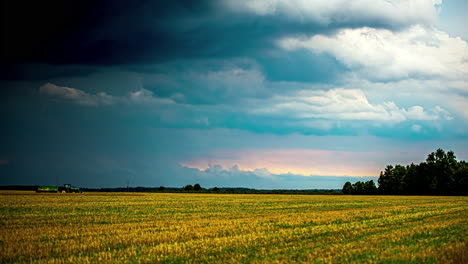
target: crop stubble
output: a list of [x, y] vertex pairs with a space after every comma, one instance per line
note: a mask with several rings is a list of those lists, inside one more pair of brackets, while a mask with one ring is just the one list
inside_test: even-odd
[[5, 192], [0, 192], [0, 262], [73, 263], [121, 262], [146, 263], [164, 262], [257, 263], [285, 262], [332, 263], [365, 262], [370, 263], [467, 263], [468, 207], [468, 197], [389, 196], [295, 195], [202, 194], [140, 193], [136, 194], [116, 193], [54, 194], [37, 194], [29, 192]]

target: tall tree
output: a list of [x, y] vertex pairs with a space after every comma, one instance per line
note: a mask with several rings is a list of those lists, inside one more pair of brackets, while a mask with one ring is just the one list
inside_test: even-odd
[[346, 182], [343, 187], [342, 190], [343, 194], [352, 194], [352, 184], [350, 182]]
[[376, 186], [373, 180], [369, 180], [371, 181], [364, 182], [364, 186], [365, 192], [364, 194], [377, 194], [377, 190], [378, 191]]

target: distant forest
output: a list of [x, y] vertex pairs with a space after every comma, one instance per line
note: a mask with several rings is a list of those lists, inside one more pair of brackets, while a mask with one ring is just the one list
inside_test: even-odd
[[380, 174], [378, 181], [378, 188], [372, 180], [365, 182], [359, 181], [353, 184], [346, 182], [341, 191], [345, 194], [379, 194], [402, 195], [468, 195], [468, 163], [465, 161], [457, 161], [456, 157], [453, 151], [446, 152], [442, 149], [438, 149], [434, 152], [430, 153], [427, 157], [426, 161], [419, 164], [401, 165], [388, 165]]

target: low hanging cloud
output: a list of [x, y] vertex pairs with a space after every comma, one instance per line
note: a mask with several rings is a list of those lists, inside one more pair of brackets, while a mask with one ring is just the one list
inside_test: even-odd
[[56, 85], [51, 83], [46, 83], [39, 88], [39, 93], [47, 95], [51, 97], [64, 100], [83, 105], [93, 106], [102, 105], [107, 105], [115, 103], [116, 98], [103, 92], [100, 92], [96, 94], [90, 94], [84, 91], [79, 89], [61, 86]]
[[50, 83], [46, 83], [39, 88], [39, 93], [49, 96], [55, 99], [66, 101], [82, 105], [89, 106], [110, 105], [118, 103], [123, 103], [130, 104], [128, 103], [145, 104], [175, 104], [174, 100], [167, 98], [160, 98], [156, 96], [150, 91], [142, 88], [136, 91], [128, 93], [128, 96], [116, 96], [110, 95], [104, 92], [99, 92], [95, 94], [88, 93], [79, 89], [61, 86]]
[[[185, 97], [178, 93], [169, 97], [158, 97], [148, 90], [142, 88], [122, 96], [109, 95], [102, 92], [91, 94], [79, 89], [59, 86], [48, 83], [39, 88], [39, 92], [58, 100], [86, 106], [102, 106], [116, 104], [127, 106], [136, 110], [135, 114], [155, 118], [164, 125], [189, 127], [193, 128], [206, 127], [232, 127], [249, 125], [251, 130], [261, 130], [266, 127], [277, 126], [278, 131], [312, 131], [316, 133], [322, 133], [336, 129], [351, 133], [356, 129], [363, 129], [367, 127], [391, 126], [400, 123], [411, 121], [430, 122], [429, 127], [440, 126], [439, 122], [448, 121], [454, 119], [451, 113], [438, 104], [426, 109], [420, 105], [414, 105], [406, 108], [398, 106], [394, 101], [384, 101], [380, 103], [371, 103], [362, 90], [337, 88], [326, 90], [299, 90], [263, 98], [259, 98], [244, 96], [233, 100], [229, 105], [223, 104], [208, 105], [177, 102], [174, 98]], [[234, 123], [231, 120], [241, 120]]]
[[317, 23], [322, 25], [339, 24], [360, 25], [373, 24], [390, 27], [402, 27], [415, 24], [421, 24], [430, 25], [436, 22], [438, 7], [442, 1], [434, 0], [417, 0], [413, 1], [399, 0], [371, 0], [357, 1], [335, 0], [318, 0], [314, 1], [300, 0], [273, 0], [261, 1], [239, 0], [223, 0], [226, 8], [235, 12], [253, 14], [259, 16], [275, 16], [302, 23]]
[[349, 68], [355, 70], [363, 76], [370, 79], [396, 79], [417, 78], [422, 76], [448, 79], [453, 80], [459, 80], [468, 74], [468, 43], [458, 37], [451, 37], [447, 33], [428, 27], [414, 26], [402, 31], [393, 31], [366, 27], [353, 29], [341, 29], [334, 36], [319, 35], [281, 38], [277, 44], [282, 48], [289, 51], [303, 49], [316, 53], [326, 53], [333, 56]]
[[379, 104], [373, 104], [369, 102], [366, 96], [361, 90], [355, 89], [334, 89], [326, 91], [323, 90], [313, 91], [304, 90], [288, 96], [275, 96], [268, 100], [256, 101], [252, 105], [258, 105], [250, 110], [253, 115], [280, 116], [287, 117], [291, 119], [315, 119], [338, 120], [372, 121], [381, 122], [399, 123], [408, 120], [419, 120], [423, 121], [438, 120], [449, 120], [453, 119], [449, 112], [438, 105], [426, 112], [423, 107], [416, 105], [406, 109], [398, 107], [394, 102], [386, 102]]

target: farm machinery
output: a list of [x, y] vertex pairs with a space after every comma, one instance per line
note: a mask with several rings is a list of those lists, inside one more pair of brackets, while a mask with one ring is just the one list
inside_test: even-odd
[[39, 193], [79, 193], [80, 191], [80, 189], [76, 187], [74, 187], [70, 184], [64, 184], [64, 186], [50, 186], [52, 185], [46, 186], [38, 186], [37, 191]]

